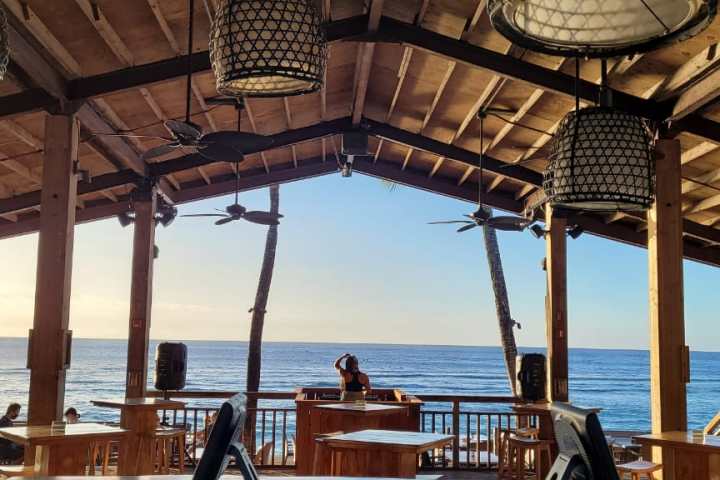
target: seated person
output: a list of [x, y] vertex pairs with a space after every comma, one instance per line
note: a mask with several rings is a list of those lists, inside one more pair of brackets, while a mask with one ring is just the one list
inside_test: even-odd
[[[371, 388], [369, 378], [366, 374], [360, 371], [358, 359], [350, 353], [346, 353], [335, 361], [334, 365], [341, 378], [341, 400], [348, 401], [364, 400], [366, 394], [370, 392]], [[345, 359], [345, 369], [341, 365], [342, 359]]]
[[80, 415], [74, 407], [70, 407], [65, 411], [64, 416], [66, 424], [75, 424], [79, 422], [80, 416]]
[[[24, 457], [24, 447], [5, 439], [0, 439], [0, 460], [15, 464], [23, 462]], [[0, 428], [13, 427], [13, 421], [16, 420], [19, 415], [21, 409], [21, 405], [17, 403], [11, 403], [8, 407], [4, 416], [0, 418]]]

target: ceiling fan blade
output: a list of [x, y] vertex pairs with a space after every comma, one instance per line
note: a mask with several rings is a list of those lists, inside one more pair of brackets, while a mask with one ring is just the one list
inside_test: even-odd
[[228, 217], [228, 215], [216, 214], [188, 214], [184, 215], [179, 215], [182, 217]]
[[192, 138], [198, 140], [202, 137], [202, 132], [196, 127], [188, 123], [170, 119], [165, 121], [165, 126], [177, 136]]
[[220, 219], [215, 222], [215, 225], [222, 225], [230, 222], [237, 219], [237, 217], [228, 216], [228, 217]]
[[247, 211], [242, 218], [250, 222], [258, 224], [267, 225], [276, 225], [280, 224], [279, 219], [284, 217], [280, 214], [274, 214], [270, 212], [256, 211]]
[[221, 143], [215, 143], [209, 144], [199, 143], [197, 153], [209, 160], [217, 162], [229, 162], [233, 163], [237, 161], [241, 163], [244, 159], [243, 155], [241, 151]]
[[215, 144], [219, 143], [245, 153], [258, 151], [268, 149], [274, 143], [272, 138], [261, 135], [246, 132], [228, 131], [220, 131], [218, 132], [213, 132], [203, 136], [200, 141], [203, 144]]
[[205, 101], [207, 104], [214, 105], [218, 105], [237, 106], [239, 103], [237, 98], [231, 97], [218, 96], [214, 97], [206, 98]]
[[173, 139], [154, 135], [140, 135], [129, 133], [92, 133], [92, 136], [100, 136], [115, 137], [134, 138], [157, 139], [166, 141], [171, 142], [174, 140]]
[[471, 223], [469, 224], [459, 228], [456, 232], [461, 233], [469, 230], [478, 226], [478, 225], [474, 223]]
[[174, 150], [180, 146], [179, 144], [171, 143], [169, 144], [161, 145], [150, 149], [144, 152], [141, 156], [143, 160], [146, 160], [162, 156], [174, 152]]
[[521, 231], [528, 227], [533, 222], [530, 220], [522, 217], [506, 216], [500, 216], [496, 217], [493, 217], [487, 220], [487, 225], [498, 230], [511, 231]]
[[470, 224], [474, 223], [474, 222], [467, 220], [454, 220], [452, 221], [440, 221], [428, 222], [428, 224], [461, 224], [459, 223], [466, 224]]

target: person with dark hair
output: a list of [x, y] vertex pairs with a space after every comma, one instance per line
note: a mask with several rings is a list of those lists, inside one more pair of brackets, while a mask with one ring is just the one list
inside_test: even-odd
[[64, 412], [65, 422], [68, 424], [75, 424], [79, 422], [80, 416], [80, 415], [74, 407], [70, 407]]
[[[368, 375], [360, 371], [357, 357], [349, 353], [345, 353], [335, 361], [334, 365], [341, 378], [341, 400], [347, 401], [364, 400], [365, 396], [371, 389], [370, 383]], [[342, 367], [342, 360], [345, 360], [345, 368]]]
[[[5, 439], [0, 439], [0, 460], [7, 461], [14, 463], [19, 463], [23, 461], [24, 455], [24, 447]], [[11, 403], [8, 407], [4, 416], [0, 418], [0, 428], [13, 427], [13, 421], [16, 420], [19, 415], [21, 409], [21, 405], [17, 403]]]

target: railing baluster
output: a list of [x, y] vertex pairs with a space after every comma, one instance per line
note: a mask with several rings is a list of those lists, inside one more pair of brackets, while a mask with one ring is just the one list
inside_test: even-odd
[[272, 448], [271, 453], [272, 451], [271, 464], [275, 466], [275, 453], [276, 431], [276, 415], [277, 411], [273, 408], [272, 415]]
[[287, 461], [288, 453], [287, 449], [288, 445], [287, 432], [287, 411], [283, 410], [282, 431], [283, 446], [282, 449], [282, 464], [283, 466], [287, 465]]

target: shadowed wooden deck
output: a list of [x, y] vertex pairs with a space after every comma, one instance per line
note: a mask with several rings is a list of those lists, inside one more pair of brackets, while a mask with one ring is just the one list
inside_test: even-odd
[[[442, 480], [495, 480], [498, 475], [494, 472], [482, 472], [466, 470], [430, 470], [418, 472], [418, 475], [442, 475]], [[258, 471], [261, 475], [270, 476], [277, 476], [290, 477], [295, 476], [294, 470], [265, 469], [267, 470], [259, 469]], [[239, 471], [233, 470], [233, 472], [229, 471], [225, 474], [235, 474], [240, 475]]]

